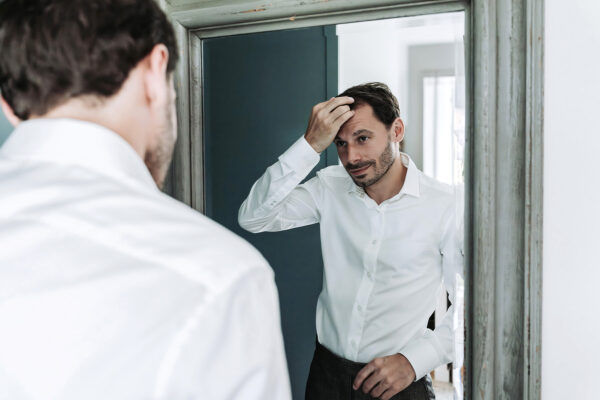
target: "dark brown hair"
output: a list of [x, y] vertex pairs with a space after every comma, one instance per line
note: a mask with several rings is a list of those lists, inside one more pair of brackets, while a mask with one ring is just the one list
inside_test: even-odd
[[42, 115], [71, 98], [87, 95], [98, 97], [109, 97], [117, 93], [133, 68], [159, 44], [164, 44], [170, 53], [167, 68], [169, 74], [174, 70], [178, 57], [174, 32], [164, 13], [153, 0], [5, 0], [0, 3], [0, 92], [19, 119], [26, 120], [32, 115]]
[[354, 103], [350, 105], [351, 110], [358, 106], [366, 104], [371, 106], [376, 117], [389, 129], [393, 123], [400, 115], [400, 111], [398, 101], [386, 84], [379, 82], [371, 82], [351, 87], [338, 96], [348, 96], [354, 98]]

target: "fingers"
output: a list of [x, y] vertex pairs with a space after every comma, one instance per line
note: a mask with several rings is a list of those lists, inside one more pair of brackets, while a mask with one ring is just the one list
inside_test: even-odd
[[345, 96], [343, 97], [333, 97], [326, 101], [317, 104], [312, 108], [313, 113], [318, 113], [316, 112], [322, 111], [327, 114], [331, 113], [333, 110], [342, 105], [350, 104], [354, 102], [354, 99], [350, 97]]
[[314, 150], [320, 153], [326, 149], [331, 143], [342, 125], [354, 114], [347, 105], [355, 101], [349, 97], [341, 97], [339, 98], [333, 98], [325, 102], [317, 104], [313, 107], [306, 132], [304, 136], [308, 143], [312, 146]]
[[380, 397], [381, 400], [389, 400], [401, 391], [393, 389], [389, 388], [391, 389], [386, 390]]
[[337, 133], [343, 124], [351, 118], [356, 113], [352, 110], [348, 110], [340, 115], [340, 116], [336, 118], [332, 125], [333, 125], [336, 130], [336, 134]]
[[313, 107], [312, 112], [313, 115], [317, 115], [323, 120], [335, 121], [339, 117], [350, 110], [349, 104], [353, 103], [354, 99], [350, 97], [334, 97], [327, 101], [316, 105]]
[[373, 397], [378, 398], [382, 396], [382, 395], [389, 387], [390, 386], [386, 383], [384, 379], [383, 379], [378, 382], [378, 384], [368, 393]]
[[[379, 371], [375, 371], [377, 372], [372, 373], [364, 382], [362, 385], [362, 390], [365, 394], [369, 394], [372, 390], [377, 388], [381, 382], [381, 385], [385, 385], [384, 381], [384, 377]], [[372, 396], [376, 397], [378, 396], [374, 396], [372, 393]]]
[[375, 371], [375, 367], [373, 366], [371, 362], [364, 367], [360, 370], [355, 379], [353, 384], [353, 388], [354, 390], [358, 390], [369, 375]]
[[388, 400], [400, 392], [403, 388], [407, 386], [405, 383], [411, 384], [408, 382], [404, 382], [397, 376], [395, 368], [390, 368], [390, 360], [394, 361], [397, 359], [391, 359], [385, 357], [381, 358], [376, 358], [369, 363], [359, 371], [353, 383], [353, 390], [361, 389], [365, 394], [369, 394], [373, 397], [384, 400]]
[[355, 100], [351, 97], [344, 96], [342, 97], [334, 97], [324, 103], [326, 104], [324, 108], [331, 112], [338, 107], [343, 105], [352, 104]]
[[344, 123], [348, 120], [354, 115], [354, 111], [350, 110], [350, 106], [344, 105], [338, 107], [331, 112], [330, 116], [332, 128], [337, 132]]
[[341, 105], [334, 109], [330, 112], [329, 117], [332, 121], [334, 121], [339, 117], [345, 113], [349, 111], [351, 111], [349, 106], [347, 105]]
[[358, 373], [353, 383], [353, 390], [361, 389], [364, 393], [376, 398], [383, 400], [389, 400], [407, 387], [413, 382], [415, 377], [412, 367], [406, 358], [401, 354], [375, 358], [363, 368]]

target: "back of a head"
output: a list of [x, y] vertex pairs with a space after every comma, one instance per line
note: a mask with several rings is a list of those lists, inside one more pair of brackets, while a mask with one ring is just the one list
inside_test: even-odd
[[0, 4], [0, 92], [18, 118], [25, 120], [33, 116], [41, 116], [71, 99], [84, 96], [101, 100], [117, 93], [133, 68], [159, 44], [164, 44], [170, 53], [166, 72], [171, 73], [176, 65], [178, 56], [173, 29], [164, 13], [153, 0], [3, 0]]

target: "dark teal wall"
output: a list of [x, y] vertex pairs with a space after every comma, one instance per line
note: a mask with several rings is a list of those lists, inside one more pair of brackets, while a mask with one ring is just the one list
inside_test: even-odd
[[[337, 93], [337, 48], [330, 49], [336, 44], [335, 27], [314, 27], [308, 28], [213, 38], [204, 41], [203, 53], [204, 125], [206, 208], [207, 215], [247, 240], [261, 252], [273, 268], [280, 299], [281, 322], [294, 400], [303, 399], [316, 336], [315, 317], [317, 299], [322, 287], [323, 269], [318, 224], [283, 232], [252, 234], [242, 229], [237, 222], [238, 210], [253, 184], [278, 157], [304, 133], [311, 107]], [[327, 159], [322, 156], [317, 169], [325, 168]]]
[[0, 145], [2, 145], [13, 129], [12, 125], [6, 119], [1, 110], [0, 113]]

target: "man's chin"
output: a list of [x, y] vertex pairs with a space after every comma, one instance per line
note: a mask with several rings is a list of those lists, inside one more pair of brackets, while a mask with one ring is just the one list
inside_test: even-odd
[[351, 175], [353, 174], [348, 173], [351, 178], [356, 185], [361, 187], [364, 188], [368, 186], [368, 181], [367, 174], [356, 176]]

